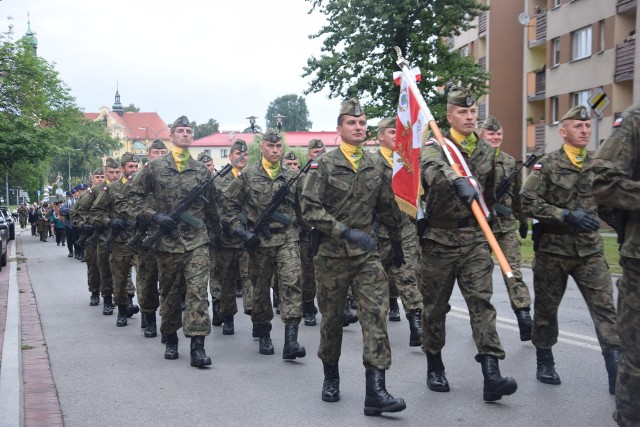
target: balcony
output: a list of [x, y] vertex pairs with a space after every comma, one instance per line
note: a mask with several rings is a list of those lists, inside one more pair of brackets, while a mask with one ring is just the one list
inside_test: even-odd
[[531, 18], [528, 26], [528, 39], [529, 47], [532, 48], [539, 46], [544, 46], [546, 41], [547, 19], [546, 12], [541, 12]]
[[617, 83], [625, 81], [633, 80], [634, 74], [635, 50], [635, 36], [633, 36], [616, 46], [616, 63], [614, 77], [614, 82]]
[[543, 124], [536, 124], [535, 127], [535, 145], [534, 150], [537, 150], [544, 146], [545, 142], [545, 125]]
[[479, 17], [478, 30], [480, 37], [481, 37], [486, 34], [487, 28], [488, 15], [486, 11], [481, 13]]
[[637, 0], [618, 0], [617, 3], [617, 13], [620, 14], [629, 14], [635, 12], [637, 8]]
[[527, 74], [527, 91], [528, 101], [530, 102], [542, 100], [545, 98], [546, 86], [546, 70], [543, 66], [542, 69], [536, 70], [531, 72]]

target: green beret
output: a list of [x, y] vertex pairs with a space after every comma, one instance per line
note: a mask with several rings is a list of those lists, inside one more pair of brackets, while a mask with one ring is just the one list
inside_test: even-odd
[[272, 143], [276, 143], [280, 141], [282, 139], [279, 133], [275, 130], [270, 128], [264, 133], [263, 137], [263, 141], [271, 142]]
[[138, 160], [137, 156], [133, 153], [129, 152], [125, 152], [121, 157], [120, 161], [123, 164], [127, 162], [138, 162]]
[[94, 175], [104, 175], [104, 169], [103, 167], [99, 167], [91, 174]]
[[162, 150], [162, 149], [166, 150], [167, 148], [163, 141], [159, 139], [155, 139], [150, 146], [149, 149], [158, 149]]
[[341, 104], [339, 116], [346, 115], [357, 117], [363, 115], [364, 111], [357, 100], [352, 98], [345, 101]]
[[312, 139], [309, 143], [308, 149], [324, 148], [325, 146], [322, 140], [318, 139]]
[[293, 151], [289, 151], [291, 152], [286, 153], [284, 157], [284, 159], [289, 160], [296, 160], [298, 159], [296, 155]]
[[496, 118], [495, 116], [489, 116], [484, 122], [481, 127], [481, 128], [486, 129], [490, 131], [495, 131], [493, 132], [500, 130], [502, 127], [500, 123]]
[[197, 161], [199, 161], [203, 163], [205, 163], [213, 160], [211, 156], [205, 152], [202, 152], [198, 154]]
[[172, 130], [177, 127], [187, 127], [191, 128], [192, 127], [187, 117], [185, 116], [181, 116], [175, 120], [171, 126]]
[[379, 131], [381, 129], [391, 128], [395, 129], [396, 127], [396, 118], [394, 117], [390, 117], [388, 118], [384, 118], [379, 122], [377, 127]]
[[475, 98], [472, 93], [468, 89], [458, 86], [452, 86], [449, 90], [448, 94], [447, 103], [453, 105], [466, 108], [470, 107], [475, 104]]
[[119, 168], [120, 166], [120, 164], [114, 159], [110, 157], [105, 160], [105, 167], [115, 168]]
[[586, 106], [581, 105], [577, 105], [570, 109], [561, 119], [561, 121], [568, 120], [576, 120], [585, 121], [590, 120], [590, 115], [588, 110]]
[[237, 139], [232, 145], [231, 148], [243, 153], [248, 151], [248, 149], [247, 145], [245, 141], [241, 139]]

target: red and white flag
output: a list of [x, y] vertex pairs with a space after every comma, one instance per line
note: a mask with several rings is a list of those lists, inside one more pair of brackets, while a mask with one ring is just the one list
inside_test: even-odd
[[[418, 199], [420, 195], [420, 149], [428, 134], [428, 118], [426, 114], [420, 107], [417, 99], [401, 71], [393, 73], [395, 84], [400, 86], [400, 94], [398, 104], [396, 123], [396, 138], [393, 161], [393, 173], [392, 184], [396, 200], [401, 210], [407, 213], [415, 218], [418, 210]], [[420, 81], [421, 76], [418, 67], [411, 70], [415, 81]]]

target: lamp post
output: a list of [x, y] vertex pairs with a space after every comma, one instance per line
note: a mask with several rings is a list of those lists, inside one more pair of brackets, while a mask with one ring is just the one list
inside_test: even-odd
[[280, 114], [278, 114], [275, 116], [274, 117], [276, 121], [276, 127], [278, 131], [278, 133], [280, 133], [282, 129], [282, 122], [284, 118], [286, 118], [287, 117]]
[[252, 115], [248, 117], [245, 118], [248, 119], [250, 122], [251, 133], [256, 133], [255, 128], [256, 121], [257, 117]]

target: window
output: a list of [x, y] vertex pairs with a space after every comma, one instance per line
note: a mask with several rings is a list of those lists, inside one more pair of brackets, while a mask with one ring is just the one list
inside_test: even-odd
[[557, 96], [551, 98], [551, 123], [553, 124], [558, 123], [560, 117], [559, 116], [559, 99]]
[[598, 22], [599, 34], [598, 47], [597, 52], [601, 52], [605, 50], [605, 22], [606, 21], [602, 20]]
[[220, 157], [222, 158], [226, 158], [228, 154], [228, 150], [226, 149], [221, 149], [220, 152]]
[[586, 91], [581, 91], [572, 93], [571, 96], [572, 103], [571, 104], [573, 108], [573, 106], [582, 105], [586, 106], [589, 110], [590, 112], [590, 107], [588, 103], [588, 99], [590, 95], [590, 91], [588, 90], [584, 90]]
[[464, 57], [470, 56], [469, 55], [469, 47], [470, 46], [466, 45], [460, 48], [460, 55]]
[[561, 5], [561, 0], [554, 0], [553, 5], [554, 8], [562, 6]]
[[591, 55], [592, 39], [592, 31], [591, 26], [587, 26], [572, 33], [572, 60], [576, 60], [588, 57]]
[[552, 40], [552, 67], [560, 64], [560, 38], [556, 38]]

